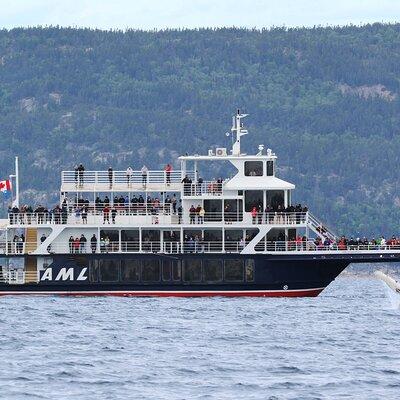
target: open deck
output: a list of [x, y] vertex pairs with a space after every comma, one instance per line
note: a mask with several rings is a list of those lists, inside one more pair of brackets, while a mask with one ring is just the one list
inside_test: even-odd
[[61, 176], [61, 192], [121, 192], [138, 191], [159, 192], [163, 191], [168, 192], [177, 192], [181, 190], [182, 185], [181, 181], [187, 175], [194, 180], [194, 172], [173, 171], [169, 174], [161, 170], [152, 170], [143, 175], [141, 171], [133, 171], [131, 175], [127, 175], [126, 171], [113, 171], [111, 175], [108, 171], [85, 171], [79, 175], [76, 171], [62, 171]]

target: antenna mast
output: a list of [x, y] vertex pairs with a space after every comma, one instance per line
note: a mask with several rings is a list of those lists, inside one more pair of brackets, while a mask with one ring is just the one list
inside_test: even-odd
[[249, 115], [247, 114], [241, 114], [239, 109], [238, 108], [236, 116], [233, 116], [232, 121], [232, 126], [231, 131], [236, 133], [236, 137], [235, 141], [232, 147], [232, 155], [239, 156], [240, 156], [240, 140], [241, 136], [248, 134], [248, 132], [245, 128], [244, 130], [243, 123], [240, 121], [247, 116]]

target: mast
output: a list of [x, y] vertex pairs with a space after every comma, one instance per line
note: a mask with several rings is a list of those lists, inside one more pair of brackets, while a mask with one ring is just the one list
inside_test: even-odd
[[[13, 174], [9, 175], [10, 179], [15, 178], [15, 200], [12, 201], [12, 207], [16, 206], [17, 207], [19, 208], [19, 169], [18, 156], [16, 156], [15, 159], [15, 174]], [[13, 186], [11, 186], [11, 190], [12, 194], [14, 193]]]
[[15, 179], [16, 183], [15, 198], [15, 204], [19, 209], [19, 169], [18, 156], [16, 156], [15, 159]]
[[232, 148], [232, 155], [239, 156], [240, 156], [240, 140], [241, 136], [248, 134], [248, 130], [244, 129], [243, 124], [241, 120], [249, 115], [250, 114], [241, 114], [239, 108], [237, 111], [236, 117], [235, 115], [232, 119], [233, 121], [231, 131], [235, 132], [236, 136], [235, 141]]

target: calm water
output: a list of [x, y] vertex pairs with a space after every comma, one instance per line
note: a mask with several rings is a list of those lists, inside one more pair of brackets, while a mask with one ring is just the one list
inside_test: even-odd
[[242, 399], [398, 399], [400, 395], [400, 311], [381, 282], [371, 279], [340, 278], [317, 299], [148, 299], [122, 298], [52, 298], [40, 297], [0, 298], [0, 399]]

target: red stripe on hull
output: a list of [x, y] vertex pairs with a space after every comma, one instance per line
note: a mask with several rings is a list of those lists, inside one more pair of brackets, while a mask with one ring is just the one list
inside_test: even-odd
[[0, 292], [0, 296], [11, 295], [48, 295], [71, 296], [107, 296], [130, 297], [219, 297], [285, 297], [316, 297], [322, 292], [323, 288], [319, 288], [317, 289], [292, 290], [274, 291], [226, 291], [211, 292], [203, 291], [193, 292], [177, 291], [173, 292], [163, 291], [156, 292], [126, 291], [111, 291], [105, 292], [87, 291], [83, 292], [75, 291], [66, 292], [60, 291], [42, 291], [38, 292], [32, 291], [20, 291]]

